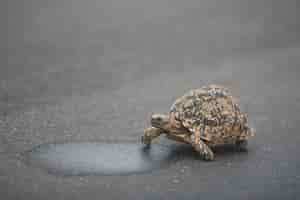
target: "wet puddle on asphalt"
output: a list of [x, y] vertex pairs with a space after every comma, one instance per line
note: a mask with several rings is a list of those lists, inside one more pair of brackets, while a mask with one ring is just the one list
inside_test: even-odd
[[165, 147], [158, 144], [152, 144], [150, 148], [145, 148], [142, 144], [130, 142], [110, 143], [94, 143], [85, 142], [81, 143], [68, 143], [48, 144], [44, 144], [36, 147], [31, 150], [24, 153], [24, 161], [29, 165], [45, 169], [49, 173], [63, 176], [90, 175], [122, 175], [140, 173], [149, 171], [163, 167], [171, 161], [174, 160], [172, 154], [172, 148]]

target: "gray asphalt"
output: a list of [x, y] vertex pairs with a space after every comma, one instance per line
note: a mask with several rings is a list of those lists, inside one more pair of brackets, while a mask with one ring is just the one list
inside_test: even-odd
[[[192, 0], [182, 1], [152, 0], [108, 0], [98, 1], [62, 0], [58, 1], [34, 0], [21, 1], [11, 0], [1, 2], [1, 59], [0, 78], [1, 82], [0, 101], [0, 198], [5, 200], [66, 199], [229, 199], [300, 199], [299, 121], [300, 105], [300, 69], [300, 27], [297, 0], [280, 1], [254, 0]], [[125, 176], [56, 176], [47, 173], [43, 170], [26, 164], [20, 159], [20, 153], [45, 143], [59, 142], [116, 141], [124, 140], [138, 143], [144, 127], [149, 126], [149, 116], [155, 112], [167, 112], [173, 101], [189, 89], [196, 88], [211, 83], [226, 85], [240, 100], [241, 107], [248, 115], [250, 123], [256, 130], [256, 136], [249, 141], [249, 151], [245, 153], [230, 151], [219, 151], [214, 162], [205, 162], [198, 159], [190, 147], [180, 146], [174, 150], [175, 159], [166, 167], [141, 174], [133, 174]], [[163, 139], [155, 142], [165, 143]]]

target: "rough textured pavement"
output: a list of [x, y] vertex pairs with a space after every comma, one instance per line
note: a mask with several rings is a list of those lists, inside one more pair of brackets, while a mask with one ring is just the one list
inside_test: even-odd
[[[1, 41], [0, 98], [0, 199], [20, 199], [124, 199], [300, 199], [300, 161], [299, 157], [300, 129], [300, 70], [299, 15], [297, 11], [297, 1], [227, 0], [176, 1], [158, 0], [149, 1], [127, 0], [82, 1], [78, 0], [46, 1], [36, 0], [22, 1], [10, 0], [1, 3]], [[198, 159], [190, 147], [180, 146], [174, 151], [176, 158], [168, 167], [137, 175], [123, 176], [79, 176], [71, 177], [53, 176], [40, 169], [29, 166], [20, 161], [19, 153], [41, 144], [59, 141], [81, 141], [128, 140], [138, 142], [152, 112], [167, 112], [174, 99], [189, 89], [198, 87], [209, 83], [218, 83], [229, 87], [234, 95], [240, 97], [241, 108], [248, 114], [251, 124], [256, 128], [257, 134], [250, 142], [248, 153], [238, 153], [230, 151], [218, 152], [215, 162], [204, 162]]]

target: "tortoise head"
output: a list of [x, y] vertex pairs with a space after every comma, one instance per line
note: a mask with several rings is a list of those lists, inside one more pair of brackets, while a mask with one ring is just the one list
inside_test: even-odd
[[156, 128], [165, 129], [163, 130], [168, 130], [168, 126], [170, 122], [169, 117], [169, 116], [161, 114], [153, 114], [151, 117], [151, 125]]

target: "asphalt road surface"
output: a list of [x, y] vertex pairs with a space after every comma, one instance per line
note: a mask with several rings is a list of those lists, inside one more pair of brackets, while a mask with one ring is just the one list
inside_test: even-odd
[[[222, 199], [300, 199], [300, 161], [299, 157], [300, 131], [300, 35], [298, 7], [296, 0], [279, 1], [255, 0], [190, 0], [184, 1], [151, 0], [86, 0], [62, 0], [58, 1], [34, 0], [21, 1], [9, 0], [1, 2], [1, 13], [0, 122], [0, 199], [6, 200], [65, 199]], [[172, 153], [174, 157], [167, 166], [139, 174], [104, 176], [100, 175], [64, 176], [49, 174], [45, 170], [26, 164], [20, 157], [20, 153], [46, 143], [67, 142], [128, 141], [138, 144], [144, 128], [148, 126], [151, 112], [167, 112], [172, 102], [186, 91], [210, 83], [218, 83], [226, 86], [239, 98], [241, 107], [248, 115], [250, 123], [256, 130], [256, 136], [250, 140], [248, 152], [220, 151], [213, 162], [204, 162], [197, 158], [191, 148], [179, 145]], [[155, 142], [162, 144], [167, 142], [162, 138]]]

